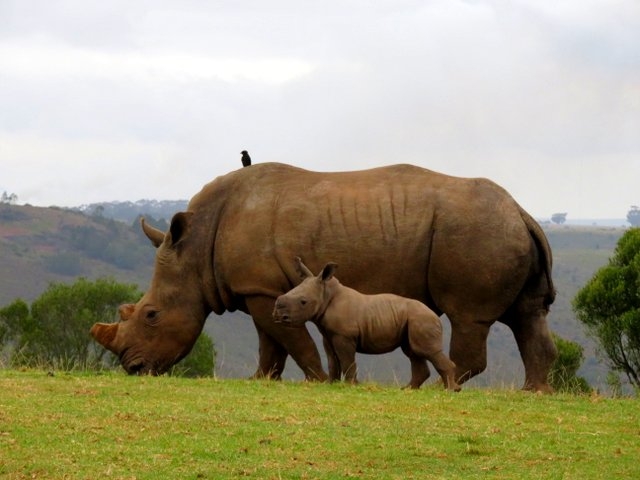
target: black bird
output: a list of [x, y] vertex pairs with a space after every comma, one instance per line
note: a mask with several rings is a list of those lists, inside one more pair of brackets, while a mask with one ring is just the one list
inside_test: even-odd
[[242, 160], [243, 167], [247, 167], [251, 165], [251, 158], [246, 150], [244, 150], [241, 152], [242, 156], [241, 160]]

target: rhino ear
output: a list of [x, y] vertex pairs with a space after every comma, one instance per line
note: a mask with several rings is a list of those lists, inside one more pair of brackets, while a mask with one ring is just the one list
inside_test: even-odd
[[325, 266], [322, 271], [319, 275], [321, 278], [323, 282], [330, 280], [333, 276], [338, 265], [337, 264], [333, 262], [329, 262]]
[[161, 231], [149, 225], [145, 222], [144, 217], [140, 217], [140, 221], [142, 229], [145, 234], [149, 239], [155, 248], [159, 247], [162, 243], [164, 239], [164, 233]]
[[183, 239], [189, 228], [193, 214], [193, 212], [178, 212], [172, 218], [170, 227], [169, 231], [171, 238], [171, 244], [175, 245]]
[[301, 259], [301, 258], [296, 256], [295, 259], [296, 266], [296, 270], [302, 279], [306, 279], [305, 278], [314, 276], [312, 272], [305, 266]]

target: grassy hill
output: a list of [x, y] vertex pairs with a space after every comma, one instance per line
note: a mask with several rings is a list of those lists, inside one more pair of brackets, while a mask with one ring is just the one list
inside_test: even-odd
[[637, 410], [637, 400], [565, 395], [544, 396], [507, 389], [465, 389], [456, 394], [434, 387], [413, 391], [372, 384], [356, 385], [178, 378], [174, 377], [127, 377], [122, 374], [90, 375], [0, 371], [0, 477], [9, 479], [52, 478], [222, 479], [227, 478], [275, 479], [325, 479], [348, 478], [373, 479], [607, 479], [638, 478], [640, 474]]
[[[50, 282], [72, 282], [79, 276], [94, 278], [110, 276], [119, 281], [137, 284], [143, 291], [147, 286], [152, 274], [154, 249], [141, 232], [137, 222], [121, 222], [102, 216], [111, 210], [106, 203], [97, 215], [95, 208], [87, 210], [90, 214], [56, 208], [44, 208], [1, 204], [0, 209], [0, 305], [4, 305], [19, 297], [29, 301], [40, 295]], [[550, 328], [563, 337], [584, 345], [587, 358], [580, 373], [593, 385], [604, 386], [607, 371], [595, 354], [595, 347], [573, 315], [570, 301], [598, 268], [606, 263], [624, 229], [609, 227], [544, 225], [545, 230], [552, 247], [554, 258], [553, 277], [558, 293], [549, 318]], [[214, 340], [218, 354], [216, 372], [222, 377], [247, 377], [255, 370], [258, 344], [256, 332], [250, 317], [242, 313], [236, 312], [208, 318], [205, 328]], [[489, 363], [487, 371], [473, 381], [472, 385], [520, 385], [523, 379], [523, 369], [514, 339], [507, 327], [495, 323], [489, 338]], [[400, 351], [380, 356], [358, 356], [360, 378], [395, 384], [405, 384], [409, 377], [409, 363]], [[284, 378], [299, 379], [303, 376], [293, 362], [289, 360]], [[320, 340], [317, 330], [311, 325], [312, 336]], [[126, 215], [133, 216], [130, 204]], [[445, 331], [449, 323], [444, 320]], [[155, 210], [160, 207], [153, 201]]]

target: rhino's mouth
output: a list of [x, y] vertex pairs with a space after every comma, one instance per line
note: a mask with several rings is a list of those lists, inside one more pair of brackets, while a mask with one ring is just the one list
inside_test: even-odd
[[120, 360], [121, 364], [125, 370], [129, 375], [138, 375], [151, 374], [152, 370], [145, 362], [142, 358], [131, 354], [130, 348], [125, 348], [120, 355]]
[[174, 365], [180, 361], [189, 352], [184, 352], [173, 359], [173, 361], [168, 362], [157, 359], [150, 361], [143, 356], [142, 354], [133, 352], [129, 347], [123, 350], [120, 355], [120, 362], [122, 366], [129, 375], [145, 375], [158, 376], [163, 374], [169, 370]]
[[138, 363], [129, 364], [129, 365], [125, 367], [125, 369], [129, 375], [139, 375], [144, 373], [144, 363], [140, 362], [136, 362]]

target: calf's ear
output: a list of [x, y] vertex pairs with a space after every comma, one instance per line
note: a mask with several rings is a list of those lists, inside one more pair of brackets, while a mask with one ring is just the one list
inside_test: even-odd
[[333, 262], [328, 262], [323, 269], [319, 276], [321, 276], [322, 281], [325, 282], [331, 279], [333, 276], [338, 265], [337, 264]]

